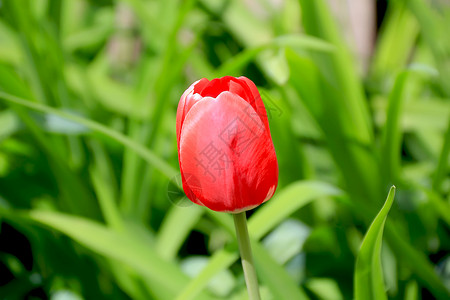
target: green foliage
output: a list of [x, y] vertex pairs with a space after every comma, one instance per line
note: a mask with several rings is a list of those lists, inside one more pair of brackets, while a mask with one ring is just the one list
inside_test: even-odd
[[383, 235], [384, 227], [388, 213], [394, 200], [395, 192], [395, 187], [393, 186], [390, 190], [384, 206], [374, 220], [366, 234], [363, 241], [357, 257], [355, 269], [355, 293], [354, 295], [356, 300], [363, 299], [387, 299], [384, 286], [381, 261], [380, 259]]
[[[43, 294], [54, 299], [63, 293], [87, 299], [245, 299], [245, 286], [231, 217], [196, 206], [184, 198], [180, 188], [175, 130], [176, 108], [180, 95], [195, 80], [226, 75], [247, 76], [258, 85], [265, 103], [279, 163], [280, 181], [275, 197], [249, 215], [249, 228], [263, 299], [450, 299], [448, 274], [450, 243], [448, 236], [450, 221], [450, 104], [450, 39], [447, 31], [450, 24], [450, 8], [444, 1], [390, 0], [380, 26], [366, 71], [345, 31], [325, 0], [246, 1], [232, 0], [105, 1], [5, 0], [0, 4], [0, 274], [0, 298], [19, 299]], [[398, 190], [394, 204], [392, 189], [383, 209], [377, 214], [387, 191], [394, 183]]]

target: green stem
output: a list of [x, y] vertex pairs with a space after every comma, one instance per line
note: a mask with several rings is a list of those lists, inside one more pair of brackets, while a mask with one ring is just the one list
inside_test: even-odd
[[245, 211], [233, 215], [235, 226], [241, 257], [244, 274], [245, 279], [250, 300], [260, 300], [259, 288], [256, 274], [253, 261], [251, 248], [247, 225], [247, 221]]

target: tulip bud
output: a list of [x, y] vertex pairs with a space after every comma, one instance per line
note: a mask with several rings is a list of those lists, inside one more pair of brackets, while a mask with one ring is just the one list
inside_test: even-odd
[[177, 134], [178, 152], [183, 188], [188, 198], [194, 203], [205, 206], [215, 211], [235, 213], [251, 209], [270, 199], [273, 195], [276, 189], [278, 181], [278, 164], [270, 132], [266, 111], [260, 95], [254, 83], [247, 78], [227, 76], [210, 81], [204, 78], [192, 84], [183, 94], [178, 105], [176, 127]]

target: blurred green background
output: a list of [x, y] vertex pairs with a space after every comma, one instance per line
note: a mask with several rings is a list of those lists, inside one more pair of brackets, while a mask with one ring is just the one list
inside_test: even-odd
[[190, 203], [178, 189], [179, 175], [175, 129], [176, 108], [182, 92], [195, 80], [229, 75], [250, 77], [260, 89], [266, 106], [279, 163], [280, 183], [274, 198], [248, 214], [256, 263], [263, 299], [352, 299], [355, 262], [363, 236], [383, 204], [390, 186], [395, 183], [398, 192], [386, 223], [381, 254], [386, 293], [390, 299], [449, 299], [450, 281], [450, 33], [450, 3], [445, 0], [335, 1], [315, 0], [167, 0], [163, 1], [1, 0], [0, 5], [0, 299], [246, 299], [246, 290], [230, 215], [215, 213]]

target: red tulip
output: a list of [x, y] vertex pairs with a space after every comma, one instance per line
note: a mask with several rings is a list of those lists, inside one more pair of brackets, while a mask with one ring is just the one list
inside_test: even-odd
[[210, 81], [204, 78], [192, 84], [183, 94], [178, 105], [176, 124], [179, 161], [182, 179], [183, 188], [188, 198], [194, 203], [205, 206], [215, 211], [230, 212], [236, 213], [254, 208], [272, 197], [276, 189], [278, 181], [278, 165], [269, 127], [266, 111], [260, 95], [254, 83], [246, 77], [235, 78], [230, 76], [220, 78]]

